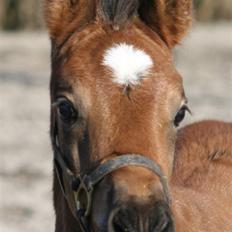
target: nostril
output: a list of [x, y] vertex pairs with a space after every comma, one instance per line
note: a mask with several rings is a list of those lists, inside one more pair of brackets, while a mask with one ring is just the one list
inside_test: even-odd
[[108, 223], [108, 231], [115, 232], [138, 232], [142, 231], [151, 232], [174, 232], [175, 228], [173, 220], [171, 211], [169, 207], [166, 203], [162, 202], [157, 202], [154, 207], [141, 207], [141, 205], [136, 207], [127, 207], [129, 208], [123, 207], [119, 208], [110, 213], [110, 217]]
[[156, 204], [155, 208], [152, 212], [150, 216], [150, 226], [149, 231], [156, 232], [174, 232], [175, 230], [174, 224], [173, 222], [172, 215], [170, 209], [167, 204], [160, 202]]
[[121, 209], [117, 209], [113, 214], [111, 218], [110, 224], [111, 230], [109, 231], [120, 232], [135, 232], [136, 216], [133, 210], [128, 209], [124, 208], [119, 208]]

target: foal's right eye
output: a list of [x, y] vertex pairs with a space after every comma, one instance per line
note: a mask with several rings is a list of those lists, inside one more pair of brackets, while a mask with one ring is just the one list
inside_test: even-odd
[[78, 117], [78, 113], [77, 112], [73, 106], [72, 103], [66, 100], [62, 101], [61, 101], [58, 106], [59, 114], [62, 121], [66, 123], [72, 123], [76, 121]]

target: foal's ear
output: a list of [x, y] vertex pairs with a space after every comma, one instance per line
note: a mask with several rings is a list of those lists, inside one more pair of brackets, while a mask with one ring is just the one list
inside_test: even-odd
[[47, 26], [50, 33], [51, 38], [58, 43], [65, 35], [70, 33], [92, 20], [95, 16], [95, 5], [93, 0], [44, 0], [44, 15]]
[[140, 0], [139, 14], [141, 19], [151, 28], [158, 33], [165, 42], [171, 48], [175, 45], [180, 42], [183, 37], [186, 33], [191, 23], [192, 19], [192, 0]]

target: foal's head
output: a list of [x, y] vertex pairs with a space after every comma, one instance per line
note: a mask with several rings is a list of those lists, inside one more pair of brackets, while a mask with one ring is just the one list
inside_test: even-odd
[[[45, 6], [47, 23], [52, 41], [52, 68], [51, 91], [52, 110], [51, 119], [52, 132], [57, 127], [60, 148], [73, 172], [77, 173], [88, 173], [104, 161], [128, 153], [137, 153], [150, 158], [160, 165], [162, 171], [168, 178], [172, 172], [173, 158], [176, 128], [184, 117], [186, 106], [186, 101], [181, 78], [173, 64], [171, 51], [174, 45], [180, 41], [189, 26], [191, 17], [191, 5], [190, 0], [139, 0], [81, 0], [77, 1], [65, 0], [47, 0]], [[118, 170], [105, 177], [96, 187], [93, 194], [91, 211], [88, 219], [92, 231], [172, 231], [171, 217], [169, 207], [165, 201], [162, 186], [158, 177], [145, 168], [130, 166]]]

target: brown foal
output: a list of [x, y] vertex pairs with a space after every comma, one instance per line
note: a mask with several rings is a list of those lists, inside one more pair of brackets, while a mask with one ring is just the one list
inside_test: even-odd
[[[55, 156], [55, 168], [57, 172], [54, 176], [54, 201], [56, 216], [56, 232], [92, 231], [141, 232], [197, 232], [201, 231], [222, 232], [232, 232], [232, 182], [231, 178], [232, 174], [232, 124], [213, 121], [200, 122], [186, 127], [177, 132], [177, 128], [183, 119], [188, 108], [181, 78], [173, 65], [172, 49], [182, 38], [191, 24], [192, 4], [190, 0], [45, 0], [45, 16], [52, 43], [51, 108], [51, 134]], [[103, 167], [105, 163], [110, 171], [95, 184], [90, 198], [87, 192], [89, 184], [83, 176], [92, 174], [96, 168]], [[113, 170], [116, 161], [126, 157], [128, 153], [128, 164]], [[133, 162], [134, 154], [139, 154]], [[74, 178], [75, 182], [69, 182], [70, 178]], [[166, 181], [170, 187], [166, 189]], [[154, 165], [153, 170], [148, 165]], [[90, 210], [87, 214], [87, 204]], [[108, 166], [112, 160], [112, 167]], [[171, 194], [171, 201], [167, 200]]]

